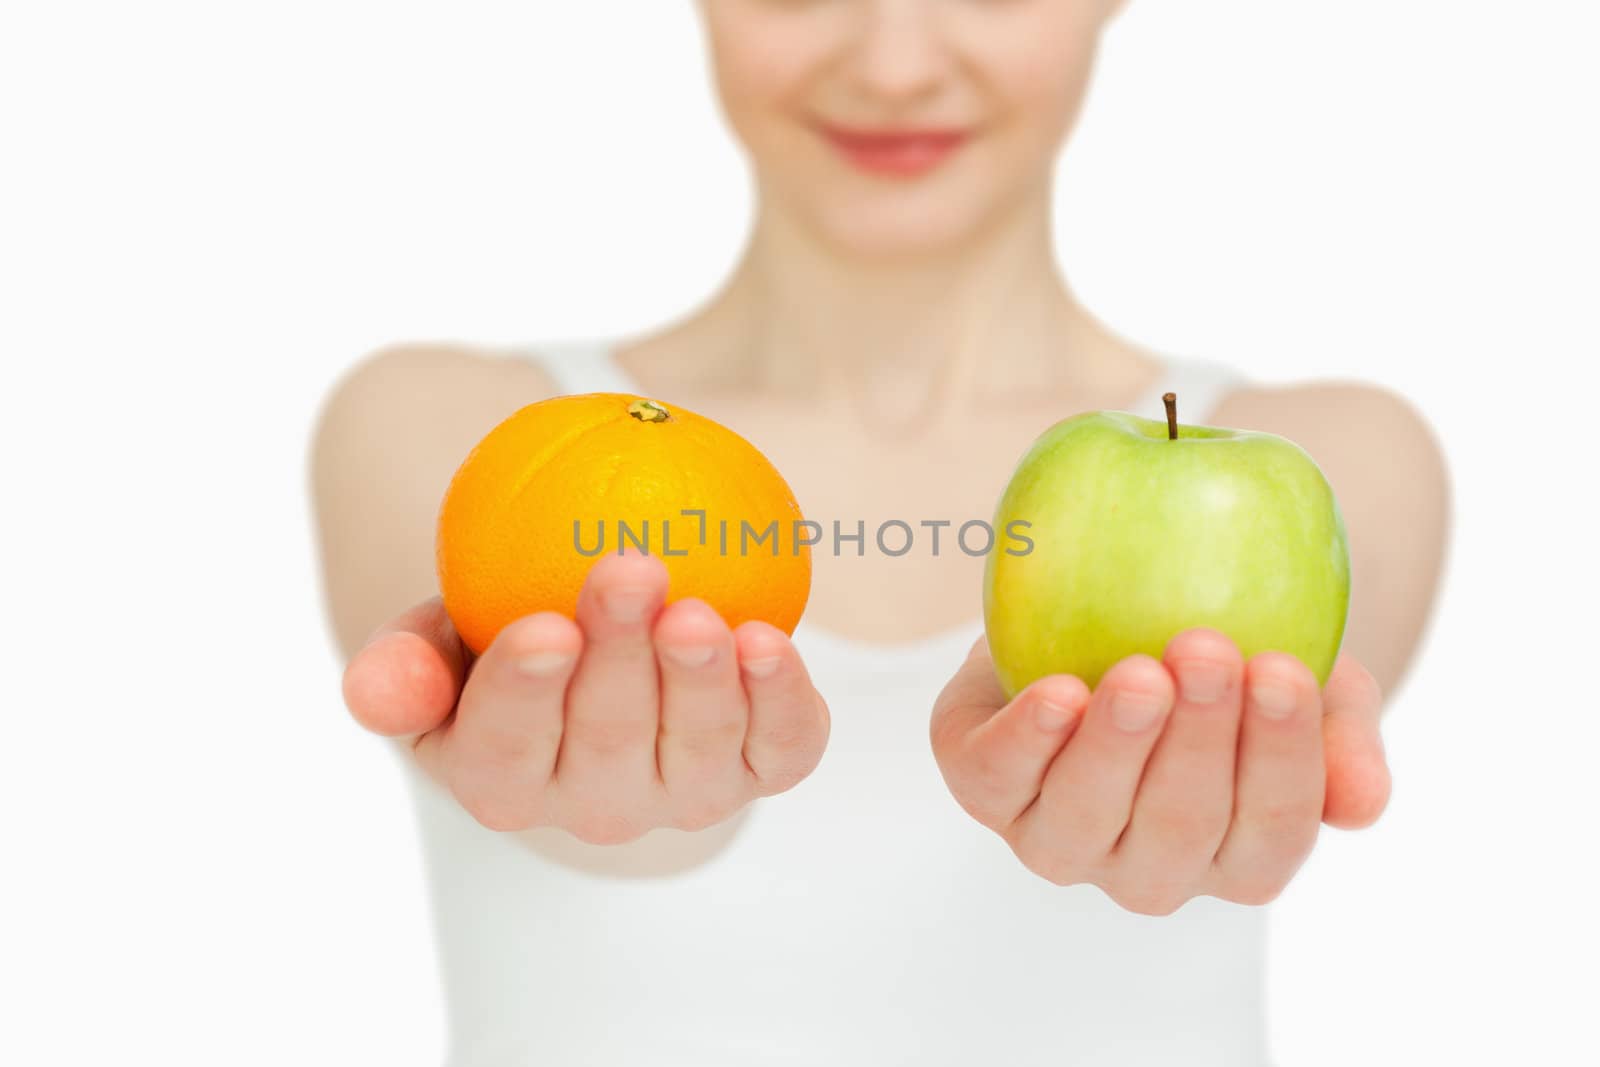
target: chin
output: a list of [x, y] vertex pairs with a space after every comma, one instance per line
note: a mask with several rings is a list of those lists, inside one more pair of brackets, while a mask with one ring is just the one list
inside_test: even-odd
[[845, 206], [822, 210], [814, 220], [815, 229], [829, 246], [852, 257], [868, 259], [906, 259], [931, 256], [960, 247], [970, 241], [981, 228], [981, 219], [969, 208], [917, 210], [915, 205], [907, 204], [890, 209], [858, 210]]
[[1005, 211], [1006, 200], [930, 179], [863, 190], [843, 190], [834, 195], [822, 195], [814, 188], [799, 206], [801, 219], [828, 246], [853, 257], [872, 259], [904, 259], [936, 255], [968, 244]]

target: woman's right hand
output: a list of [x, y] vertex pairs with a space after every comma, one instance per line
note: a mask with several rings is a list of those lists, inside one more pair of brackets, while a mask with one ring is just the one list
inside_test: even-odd
[[687, 598], [663, 608], [669, 578], [661, 560], [632, 551], [596, 561], [580, 593], [576, 622], [556, 612], [540, 612], [512, 623], [475, 659], [461, 642], [438, 598], [425, 601], [383, 626], [352, 659], [344, 672], [344, 700], [359, 723], [378, 734], [408, 739], [422, 770], [442, 785], [485, 827], [499, 832], [555, 825], [592, 844], [625, 844], [660, 826], [697, 831], [726, 820], [755, 798], [780, 793], [799, 783], [818, 766], [829, 734], [830, 714], [787, 635], [772, 625], [752, 620], [732, 631], [706, 602]]

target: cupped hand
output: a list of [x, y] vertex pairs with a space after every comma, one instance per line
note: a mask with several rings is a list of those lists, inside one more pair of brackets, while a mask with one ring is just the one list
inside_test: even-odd
[[1171, 640], [1161, 658], [1133, 655], [1110, 668], [1093, 692], [1074, 675], [1048, 675], [1006, 702], [983, 637], [937, 699], [929, 729], [935, 757], [949, 789], [964, 810], [1001, 836], [1027, 868], [1056, 884], [1094, 884], [1129, 911], [1166, 916], [1199, 894], [1251, 905], [1275, 900], [1311, 851], [1322, 823], [1354, 829], [1375, 822], [1387, 803], [1391, 783], [1377, 724], [1383, 697], [1372, 675], [1348, 654], [1340, 656], [1324, 688], [1299, 658], [1265, 651], [1245, 662], [1234, 642], [1213, 629], [1192, 629]]
[[463, 647], [438, 598], [423, 602], [382, 627], [345, 668], [344, 700], [359, 723], [376, 733], [408, 739], [420, 766], [484, 826], [501, 832], [554, 825], [594, 844], [622, 844], [662, 826], [695, 831], [723, 822], [755, 798], [788, 791], [816, 768], [829, 737], [830, 715], [789, 638], [778, 628], [755, 620], [731, 630], [706, 602], [689, 597], [664, 607], [669, 577], [661, 560], [634, 552], [603, 557], [592, 567], [579, 597], [575, 621], [553, 611], [530, 615], [506, 627], [479, 658]]

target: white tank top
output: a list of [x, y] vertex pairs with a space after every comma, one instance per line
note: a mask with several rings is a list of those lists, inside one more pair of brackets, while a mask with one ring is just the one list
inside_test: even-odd
[[[706, 862], [675, 873], [642, 875], [578, 869], [543, 857], [514, 835], [484, 830], [444, 791], [412, 769], [448, 1010], [450, 1067], [777, 1067], [1152, 1065], [1259, 1067], [1264, 1064], [1263, 911], [1204, 897], [1160, 919], [1126, 912], [1091, 886], [1058, 887], [1026, 869], [998, 836], [961, 811], [941, 778], [927, 739], [931, 704], [981, 630], [981, 620], [920, 640], [887, 646], [856, 642], [801, 621], [793, 638], [832, 713], [830, 744], [816, 772], [787, 793], [755, 801], [731, 842]], [[641, 392], [602, 345], [567, 345], [530, 351], [565, 392]], [[1159, 414], [1163, 391], [1177, 391], [1192, 422], [1203, 423], [1240, 376], [1219, 363], [1171, 359], [1163, 379], [1135, 410]], [[665, 829], [623, 846], [589, 846], [556, 829], [527, 835], [626, 872], [685, 836]]]

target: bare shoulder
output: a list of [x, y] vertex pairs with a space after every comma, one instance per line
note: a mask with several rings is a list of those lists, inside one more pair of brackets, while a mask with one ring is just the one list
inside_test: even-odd
[[1273, 433], [1296, 442], [1311, 454], [1337, 488], [1358, 491], [1361, 485], [1408, 484], [1421, 495], [1445, 495], [1448, 479], [1444, 453], [1436, 434], [1419, 408], [1401, 393], [1379, 385], [1354, 381], [1328, 381], [1249, 387], [1233, 391], [1219, 406], [1213, 421], [1221, 425]]
[[443, 342], [417, 342], [391, 345], [370, 354], [351, 367], [332, 388], [323, 407], [318, 426], [319, 436], [349, 428], [352, 423], [363, 429], [375, 424], [383, 427], [412, 417], [433, 427], [464, 422], [478, 424], [486, 415], [509, 415], [508, 404], [528, 403], [554, 394], [557, 386], [534, 360], [497, 350]]
[[1347, 526], [1352, 568], [1352, 603], [1345, 645], [1390, 691], [1404, 674], [1429, 616], [1438, 589], [1450, 526], [1451, 490], [1444, 448], [1421, 410], [1402, 394], [1374, 384], [1340, 381], [1246, 388], [1225, 398], [1212, 421], [1219, 425], [1278, 434], [1302, 446], [1320, 467], [1333, 490]]
[[382, 621], [436, 592], [431, 541], [438, 505], [457, 465], [490, 428], [522, 406], [557, 393], [556, 384], [538, 364], [520, 354], [454, 344], [421, 342], [388, 346], [365, 357], [342, 376], [324, 400], [311, 443], [310, 470], [328, 612], [339, 643], [349, 654]]
[[1318, 434], [1360, 422], [1384, 434], [1393, 433], [1415, 440], [1433, 435], [1421, 410], [1400, 392], [1372, 383], [1350, 380], [1331, 380], [1272, 385], [1253, 385], [1232, 391], [1218, 408], [1219, 414], [1231, 415], [1240, 428], [1256, 428], [1275, 433], [1295, 426]]

